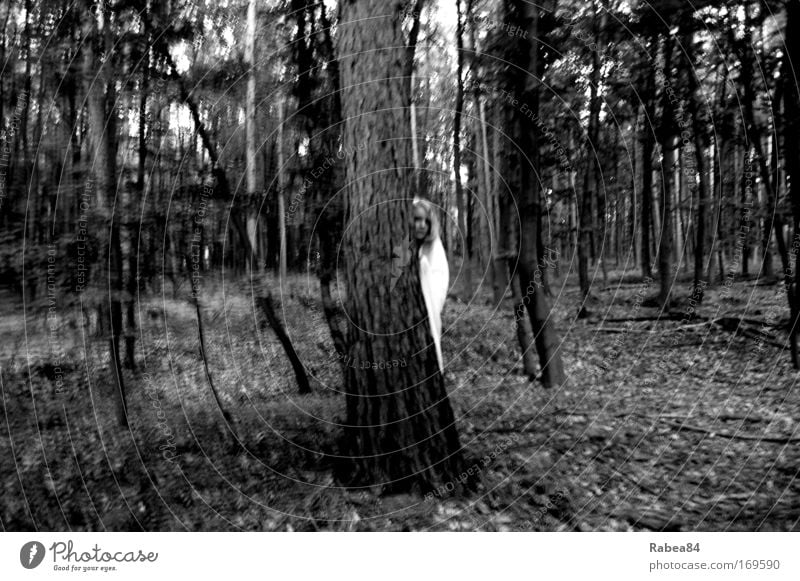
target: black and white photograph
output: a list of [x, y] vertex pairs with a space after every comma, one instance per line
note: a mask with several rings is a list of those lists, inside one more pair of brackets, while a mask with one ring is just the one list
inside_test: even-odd
[[[0, 13], [0, 532], [26, 533], [0, 565], [14, 579], [39, 563], [58, 572], [61, 556], [75, 567], [83, 533], [200, 532], [440, 533], [442, 541], [463, 532], [564, 534], [587, 532], [681, 533], [681, 554], [711, 560], [692, 534], [800, 531], [800, 287], [800, 0], [4, 0]], [[764, 554], [741, 579], [781, 571], [780, 554]], [[748, 555], [719, 553], [720, 569], [742, 570]], [[146, 535], [124, 550], [149, 559]], [[120, 560], [100, 547], [83, 561]], [[36, 533], [60, 533], [54, 543]]]

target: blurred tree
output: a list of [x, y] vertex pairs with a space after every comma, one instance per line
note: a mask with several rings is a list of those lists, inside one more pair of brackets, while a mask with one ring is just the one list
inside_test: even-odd
[[521, 287], [524, 291], [523, 299], [530, 321], [541, 370], [541, 381], [545, 387], [558, 387], [566, 381], [560, 353], [560, 340], [553, 321], [550, 299], [541, 278], [541, 268], [545, 261], [540, 236], [541, 190], [538, 176], [539, 166], [539, 105], [540, 77], [538, 73], [539, 15], [540, 8], [519, 0], [504, 0], [506, 22], [529, 34], [516, 36], [508, 42], [506, 59], [509, 64], [505, 81], [507, 92], [516, 100], [510, 109], [508, 134], [512, 136], [516, 149], [513, 153], [519, 168], [509, 186], [519, 211], [520, 231], [518, 267]]

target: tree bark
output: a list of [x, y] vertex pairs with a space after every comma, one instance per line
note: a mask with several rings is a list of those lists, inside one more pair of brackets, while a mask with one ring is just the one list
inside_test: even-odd
[[517, 340], [520, 346], [523, 366], [523, 373], [527, 376], [530, 381], [534, 381], [536, 377], [538, 369], [536, 357], [536, 347], [534, 343], [534, 336], [524, 300], [524, 296], [520, 284], [520, 280], [519, 273], [515, 273], [511, 282], [513, 297], [513, 302], [515, 306], [514, 316]]
[[475, 98], [475, 103], [478, 110], [482, 162], [479, 172], [483, 178], [481, 182], [482, 190], [482, 201], [480, 245], [482, 258], [482, 264], [488, 273], [489, 285], [495, 290], [495, 265], [492, 253], [495, 243], [496, 232], [493, 227], [494, 221], [494, 214], [493, 210], [490, 159], [484, 103], [480, 95], [476, 93]]
[[641, 138], [642, 150], [642, 212], [641, 216], [642, 222], [642, 245], [640, 253], [642, 269], [642, 278], [653, 278], [653, 269], [650, 249], [651, 241], [650, 236], [653, 220], [653, 151], [656, 145], [655, 128], [655, 85], [654, 70], [644, 71], [645, 78], [643, 99], [644, 103], [644, 115]]
[[423, 192], [423, 180], [425, 179], [417, 132], [417, 114], [414, 96], [414, 67], [416, 51], [420, 28], [420, 16], [425, 0], [416, 0], [413, 10], [410, 15], [411, 19], [411, 25], [408, 44], [406, 48], [406, 57], [404, 73], [404, 78], [407, 83], [405, 89], [408, 94], [410, 105], [409, 112], [411, 131], [412, 157], [415, 170], [416, 194], [421, 196]]
[[277, 315], [271, 295], [267, 294], [262, 296], [257, 297], [258, 304], [264, 314], [270, 326], [276, 334], [283, 347], [292, 366], [298, 383], [299, 393], [304, 394], [311, 393], [310, 384], [304, 367], [295, 350], [293, 345], [280, 320]]
[[286, 203], [285, 199], [286, 195], [286, 183], [287, 185], [285, 162], [284, 147], [285, 101], [281, 97], [278, 103], [278, 128], [277, 135], [278, 183], [277, 193], [278, 207], [279, 245], [279, 273], [281, 284], [287, 284], [287, 262]]
[[[585, 170], [580, 210], [579, 221], [580, 234], [578, 238], [579, 285], [581, 292], [581, 304], [577, 318], [586, 318], [590, 314], [586, 306], [591, 290], [591, 283], [589, 275], [589, 266], [590, 256], [594, 247], [593, 236], [596, 229], [595, 218], [593, 210], [593, 201], [597, 195], [597, 175], [596, 164], [598, 152], [599, 116], [601, 105], [599, 94], [600, 70], [601, 63], [597, 50], [591, 50], [592, 69], [590, 83], [589, 113], [585, 162]], [[599, 34], [597, 30], [597, 19], [596, 10], [593, 10], [594, 43], [599, 43]]]
[[[664, 310], [669, 309], [671, 290], [675, 276], [672, 270], [673, 234], [672, 217], [672, 203], [674, 179], [674, 167], [676, 159], [676, 150], [674, 134], [674, 111], [668, 92], [665, 88], [662, 97], [662, 118], [660, 128], [660, 141], [663, 159], [661, 167], [662, 186], [661, 191], [661, 217], [660, 238], [658, 248], [658, 259], [660, 286], [658, 298], [658, 304]], [[664, 68], [663, 73], [667, 82], [671, 79], [672, 53], [672, 38], [668, 36], [664, 42]]]
[[698, 304], [702, 303], [704, 294], [706, 270], [704, 266], [705, 256], [707, 209], [709, 202], [709, 186], [705, 159], [706, 139], [705, 131], [701, 117], [703, 96], [696, 76], [697, 72], [694, 65], [693, 51], [694, 35], [688, 34], [684, 47], [686, 62], [686, 69], [689, 98], [689, 112], [692, 122], [692, 133], [695, 170], [687, 176], [692, 199], [696, 190], [698, 195], [698, 202], [695, 235], [694, 260], [694, 277], [692, 297]]
[[[331, 35], [331, 24], [328, 20], [325, 5], [311, 0], [292, 0], [292, 10], [297, 22], [297, 31], [293, 45], [294, 57], [298, 71], [298, 79], [293, 91], [298, 100], [296, 119], [308, 138], [308, 157], [314, 167], [324, 164], [325, 160], [337, 154], [341, 132], [341, 108], [339, 62], [336, 56]], [[337, 266], [337, 250], [342, 230], [342, 212], [341, 191], [343, 184], [341, 164], [337, 163], [316, 178], [303, 183], [307, 189], [307, 209], [315, 223], [319, 254], [317, 273], [320, 283], [320, 298], [336, 353], [343, 357], [345, 352], [343, 316], [333, 297], [332, 286]], [[320, 71], [313, 58], [314, 53], [326, 64], [327, 77], [314, 76]], [[314, 86], [324, 91], [324, 97], [313, 99]], [[315, 6], [319, 10], [318, 23], [312, 17]], [[310, 23], [315, 35], [305, 35]]]
[[765, 191], [766, 202], [764, 206], [764, 212], [765, 218], [762, 231], [762, 245], [764, 256], [762, 267], [765, 276], [772, 276], [770, 246], [770, 236], [774, 228], [778, 251], [785, 272], [789, 267], [789, 260], [788, 253], [783, 235], [783, 221], [777, 206], [777, 184], [770, 172], [767, 164], [767, 160], [761, 141], [762, 133], [756, 123], [754, 105], [756, 98], [753, 77], [753, 60], [751, 52], [756, 45], [751, 39], [750, 26], [751, 20], [749, 3], [745, 3], [745, 29], [744, 38], [740, 46], [740, 54], [741, 66], [740, 80], [744, 94], [742, 102], [744, 117], [744, 126], [747, 148], [754, 150], [757, 169], [752, 175], [759, 174]]
[[392, 249], [408, 247], [410, 240], [410, 200], [413, 190], [409, 141], [395, 138], [409, 135], [408, 94], [402, 81], [405, 57], [400, 18], [402, 2], [391, 3], [395, 12], [379, 23], [371, 19], [386, 12], [386, 4], [378, 0], [353, 0], [342, 4], [337, 41], [341, 65], [345, 145], [366, 142], [367, 147], [345, 158], [347, 237], [343, 242], [346, 273], [346, 302], [349, 319], [347, 340], [346, 399], [347, 414], [345, 447], [352, 461], [348, 478], [394, 490], [417, 486], [426, 490], [452, 481], [461, 468], [460, 443], [429, 328], [419, 280], [418, 261], [415, 251], [390, 292], [393, 275]]
[[457, 18], [456, 36], [457, 50], [457, 64], [456, 97], [454, 108], [453, 135], [453, 164], [455, 184], [455, 192], [458, 215], [458, 223], [461, 230], [460, 235], [462, 254], [462, 261], [466, 293], [472, 293], [472, 265], [469, 245], [470, 229], [468, 211], [469, 202], [465, 195], [461, 178], [461, 140], [462, 118], [464, 103], [463, 71], [464, 67], [464, 46], [463, 42], [464, 28], [461, 4], [461, 0], [456, 0]]
[[559, 350], [560, 340], [553, 321], [550, 300], [542, 284], [540, 265], [544, 263], [539, 242], [540, 186], [538, 179], [538, 128], [533, 119], [539, 114], [538, 37], [539, 8], [522, 0], [504, 0], [506, 21], [528, 32], [527, 38], [517, 37], [509, 43], [509, 54], [507, 60], [518, 67], [509, 67], [506, 82], [512, 93], [520, 96], [520, 101], [528, 106], [529, 112], [519, 106], [512, 110], [513, 126], [507, 133], [513, 136], [518, 145], [519, 183], [512, 186], [512, 193], [515, 197], [520, 214], [520, 248], [519, 267], [520, 285], [530, 320], [541, 368], [541, 381], [546, 388], [561, 386], [566, 379]]
[[114, 84], [111, 49], [112, 45], [107, 13], [99, 9], [96, 19], [88, 18], [84, 25], [84, 34], [88, 40], [84, 43], [83, 64], [84, 83], [89, 113], [89, 141], [93, 156], [91, 165], [99, 214], [110, 222], [107, 256], [107, 300], [110, 306], [109, 363], [109, 374], [116, 387], [117, 405], [116, 411], [118, 423], [122, 426], [127, 426], [127, 403], [119, 351], [122, 328], [123, 260], [120, 231], [120, 216], [114, 212], [116, 177], [116, 122]]
[[255, 38], [257, 26], [256, 11], [256, 0], [248, 0], [247, 9], [247, 22], [245, 38], [245, 61], [247, 69], [247, 79], [245, 105], [245, 166], [247, 213], [247, 230], [251, 246], [253, 250], [253, 259], [260, 271], [264, 266], [260, 251], [258, 228], [259, 215], [257, 209], [259, 205], [256, 201], [258, 194], [257, 174], [256, 133], [257, 122], [256, 113], [256, 73]]
[[[149, 17], [147, 13], [143, 21], [143, 36], [148, 43], [143, 60], [141, 83], [139, 98], [138, 146], [136, 192], [138, 196], [137, 203], [130, 206], [137, 211], [132, 214], [137, 218], [129, 221], [128, 228], [130, 247], [130, 253], [128, 259], [129, 270], [128, 289], [128, 298], [126, 306], [126, 327], [125, 336], [126, 366], [132, 370], [136, 370], [135, 352], [136, 334], [136, 305], [138, 301], [139, 289], [139, 270], [140, 240], [139, 233], [142, 225], [138, 218], [141, 214], [139, 210], [145, 199], [145, 189], [147, 146], [146, 132], [147, 128], [147, 98], [149, 90], [150, 67], [149, 28]], [[149, 15], [150, 4], [148, 0], [145, 9]]]
[[786, 52], [784, 56], [783, 78], [785, 161], [786, 170], [790, 177], [789, 196], [791, 203], [793, 222], [793, 237], [792, 247], [794, 258], [794, 264], [789, 266], [791, 270], [784, 272], [787, 276], [787, 291], [790, 303], [790, 351], [794, 369], [800, 369], [800, 357], [798, 357], [798, 333], [800, 329], [800, 294], [797, 290], [798, 271], [800, 273], [800, 251], [796, 248], [800, 241], [800, 73], [796, 65], [800, 62], [800, 35], [796, 34], [800, 26], [800, 0], [788, 0], [786, 4]]

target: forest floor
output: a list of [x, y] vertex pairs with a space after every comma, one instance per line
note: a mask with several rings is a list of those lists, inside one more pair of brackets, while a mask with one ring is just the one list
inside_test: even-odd
[[271, 330], [258, 322], [246, 284], [229, 284], [204, 291], [204, 324], [211, 375], [246, 451], [230, 445], [230, 436], [211, 394], [199, 355], [194, 309], [183, 294], [142, 298], [139, 370], [126, 373], [130, 429], [120, 429], [114, 418], [114, 397], [106, 362], [107, 342], [86, 332], [76, 306], [61, 306], [56, 319], [46, 319], [46, 303], [24, 310], [20, 299], [5, 294], [0, 301], [1, 479], [0, 524], [4, 530], [634, 530], [800, 530], [800, 394], [785, 343], [788, 312], [781, 284], [765, 285], [754, 279], [708, 288], [703, 305], [691, 312], [689, 278], [681, 279], [674, 289], [675, 304], [665, 318], [643, 298], [655, 295], [658, 285], [611, 273], [607, 287], [596, 283], [589, 319], [576, 320], [579, 293], [573, 278], [552, 284], [568, 384], [550, 391], [523, 376], [510, 298], [494, 309], [488, 289], [463, 300], [450, 297], [445, 310], [443, 351], [448, 367], [447, 383], [468, 463], [480, 471], [478, 491], [447, 498], [343, 488], [335, 479], [331, 462], [345, 409], [339, 366], [330, 353], [330, 339], [317, 302], [316, 285], [292, 277], [279, 302], [285, 324], [313, 381], [311, 395], [298, 395], [292, 370]]

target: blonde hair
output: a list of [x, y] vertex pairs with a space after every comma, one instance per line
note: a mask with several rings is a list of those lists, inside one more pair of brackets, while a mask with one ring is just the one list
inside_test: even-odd
[[427, 236], [425, 237], [424, 242], [432, 242], [440, 237], [440, 224], [438, 212], [430, 201], [422, 198], [414, 198], [413, 205], [414, 209], [421, 208], [425, 213], [426, 219], [429, 225], [429, 231]]

